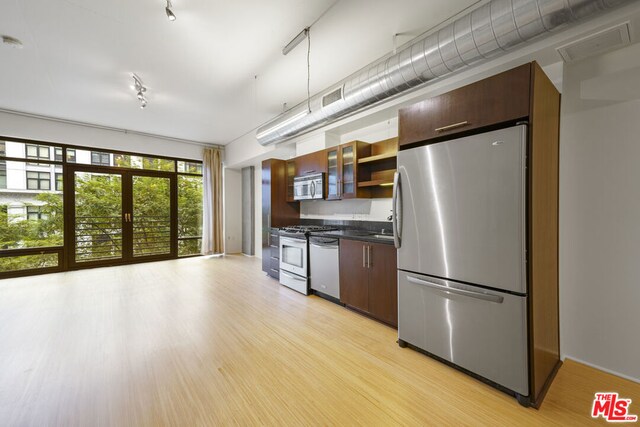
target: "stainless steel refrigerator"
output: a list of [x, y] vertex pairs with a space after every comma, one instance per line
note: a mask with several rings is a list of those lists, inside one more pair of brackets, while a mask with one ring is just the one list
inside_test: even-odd
[[394, 225], [398, 255], [398, 332], [400, 346], [410, 344], [522, 396], [529, 395], [527, 357], [526, 178], [527, 126], [520, 125], [495, 131], [400, 151], [398, 155], [398, 169], [394, 184]]

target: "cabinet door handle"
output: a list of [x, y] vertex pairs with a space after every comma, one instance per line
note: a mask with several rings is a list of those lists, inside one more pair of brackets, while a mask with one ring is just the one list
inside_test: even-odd
[[368, 268], [371, 268], [372, 265], [371, 260], [371, 247], [369, 244], [367, 247], [367, 260]]
[[454, 129], [460, 127], [468, 125], [469, 123], [468, 121], [464, 121], [462, 122], [456, 123], [441, 127], [435, 129], [436, 132], [442, 132]]
[[363, 254], [363, 268], [367, 268], [366, 259], [366, 246], [364, 245], [362, 246]]

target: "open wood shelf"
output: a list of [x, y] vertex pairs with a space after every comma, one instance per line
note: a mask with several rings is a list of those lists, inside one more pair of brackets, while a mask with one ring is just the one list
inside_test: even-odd
[[366, 181], [362, 182], [358, 182], [358, 187], [365, 187], [380, 186], [384, 184], [393, 184], [393, 180], [383, 179], [377, 179], [379, 180]]
[[388, 152], [382, 154], [370, 156], [358, 159], [358, 164], [373, 162], [381, 160], [396, 158], [397, 154], [396, 152]]

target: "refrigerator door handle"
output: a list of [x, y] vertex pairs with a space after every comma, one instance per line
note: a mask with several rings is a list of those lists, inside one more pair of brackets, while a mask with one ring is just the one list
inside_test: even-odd
[[462, 289], [454, 288], [438, 284], [410, 276], [408, 276], [407, 280], [412, 283], [424, 286], [438, 290], [444, 292], [452, 294], [456, 294], [487, 301], [500, 304], [504, 301], [504, 298], [501, 296], [470, 291]]
[[392, 225], [394, 240], [394, 245], [397, 249], [401, 247], [401, 233], [402, 229], [399, 227], [399, 223], [401, 214], [401, 206], [398, 210], [398, 202], [402, 203], [401, 202], [400, 173], [395, 171], [394, 178], [392, 200]]

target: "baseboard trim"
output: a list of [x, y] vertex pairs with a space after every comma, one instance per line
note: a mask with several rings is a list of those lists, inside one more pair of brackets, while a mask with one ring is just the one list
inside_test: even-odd
[[632, 377], [628, 375], [620, 373], [610, 369], [605, 368], [569, 355], [564, 355], [562, 358], [563, 360], [568, 359], [588, 366], [599, 370], [609, 374], [617, 376], [622, 378], [636, 383], [640, 383], [640, 379]]

